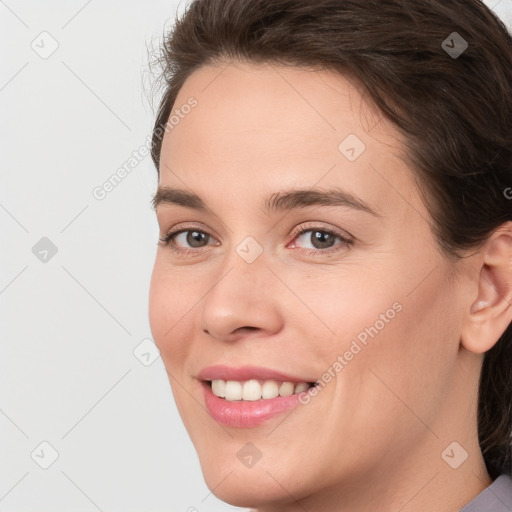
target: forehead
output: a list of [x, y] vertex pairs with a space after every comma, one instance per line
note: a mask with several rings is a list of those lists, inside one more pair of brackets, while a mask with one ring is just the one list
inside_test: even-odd
[[[310, 152], [324, 153], [326, 147], [337, 150], [337, 141], [341, 135], [355, 132], [364, 137], [365, 132], [370, 132], [382, 117], [379, 111], [361, 96], [359, 89], [347, 78], [338, 73], [271, 64], [259, 64], [233, 62], [212, 67], [204, 67], [191, 74], [178, 94], [174, 108], [178, 109], [192, 96], [197, 99], [198, 104], [190, 118], [191, 122], [200, 115], [208, 118], [208, 126], [196, 122], [194, 129], [196, 139], [205, 144], [212, 143], [232, 146], [239, 141], [250, 142], [251, 135], [256, 136], [255, 143], [267, 142], [269, 147], [283, 147], [283, 142], [306, 149]], [[237, 138], [231, 141], [226, 140], [226, 135]], [[172, 130], [179, 136], [179, 126]], [[318, 146], [318, 140], [326, 141], [322, 146]]]
[[178, 95], [172, 112], [179, 113], [181, 107], [194, 98], [197, 105], [172, 126], [165, 135], [162, 147], [160, 175], [161, 184], [183, 185], [180, 180], [198, 192], [217, 186], [227, 194], [234, 190], [238, 194], [251, 183], [251, 197], [258, 193], [265, 195], [284, 187], [324, 185], [342, 186], [349, 191], [377, 204], [391, 198], [396, 202], [397, 187], [406, 198], [415, 194], [409, 169], [401, 158], [403, 143], [401, 135], [363, 95], [357, 85], [338, 73], [271, 64], [226, 63], [198, 69], [188, 78]]

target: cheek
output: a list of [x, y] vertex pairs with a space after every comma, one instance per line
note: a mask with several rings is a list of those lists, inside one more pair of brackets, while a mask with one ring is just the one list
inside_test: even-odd
[[[310, 347], [303, 347], [308, 354], [314, 352], [323, 363], [322, 372], [330, 371], [337, 375], [329, 386], [342, 404], [339, 409], [350, 409], [362, 421], [379, 414], [384, 422], [389, 416], [389, 411], [401, 406], [400, 399], [409, 404], [417, 404], [427, 418], [435, 413], [436, 404], [434, 400], [449, 383], [451, 369], [455, 363], [458, 346], [457, 320], [454, 314], [454, 295], [449, 286], [449, 270], [442, 265], [404, 265], [383, 269], [374, 260], [374, 271], [368, 272], [369, 264], [362, 273], [352, 267], [346, 275], [315, 280], [315, 284], [307, 284], [315, 313], [334, 332], [330, 332], [315, 318], [315, 330], [311, 323], [308, 332], [319, 330], [326, 334], [322, 343], [318, 342], [318, 336], [307, 336]], [[429, 277], [425, 278], [433, 268], [437, 268]], [[340, 365], [339, 356], [344, 359]]]
[[[353, 263], [342, 269], [315, 275], [315, 279], [302, 279], [300, 287], [300, 295], [308, 307], [298, 304], [294, 313], [296, 324], [301, 326], [303, 332], [309, 334], [299, 338], [305, 343], [304, 350], [309, 353], [314, 353], [325, 364], [332, 364], [338, 356], [351, 349], [357, 351], [352, 342], [356, 340], [363, 349], [375, 336], [381, 337], [391, 324], [397, 321], [403, 309], [400, 300], [402, 296], [399, 283], [388, 276], [389, 271], [378, 275], [357, 264]], [[384, 282], [383, 275], [389, 278], [391, 282]]]
[[[344, 370], [346, 379], [347, 393], [360, 423], [369, 417], [378, 418], [381, 428], [388, 428], [389, 432], [402, 429], [401, 424], [408, 424], [411, 435], [425, 430], [423, 424], [416, 419], [411, 410], [427, 424], [432, 424], [441, 405], [439, 398], [449, 389], [458, 349], [457, 320], [452, 316], [453, 298], [446, 284], [448, 277], [439, 267], [437, 275], [433, 275], [414, 291], [388, 296], [387, 301], [398, 300], [403, 308], [384, 327], [368, 337], [367, 343], [356, 357], [358, 362]], [[386, 301], [376, 309], [372, 300], [373, 312], [379, 314], [386, 305]], [[368, 319], [375, 327], [379, 327], [374, 319]]]
[[153, 338], [161, 353], [162, 358], [166, 366], [170, 363], [174, 366], [179, 366], [188, 350], [187, 333], [190, 327], [190, 321], [199, 291], [195, 291], [192, 287], [180, 283], [173, 273], [166, 271], [164, 265], [156, 261], [152, 274], [149, 293], [149, 322]]

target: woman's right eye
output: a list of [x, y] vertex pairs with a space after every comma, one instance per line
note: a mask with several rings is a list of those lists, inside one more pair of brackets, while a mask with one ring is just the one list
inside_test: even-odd
[[171, 246], [175, 250], [179, 252], [182, 251], [188, 252], [191, 250], [198, 249], [207, 246], [211, 236], [207, 233], [203, 231], [195, 229], [194, 230], [188, 229], [179, 229], [181, 230], [172, 231], [160, 238], [160, 241], [163, 246]]

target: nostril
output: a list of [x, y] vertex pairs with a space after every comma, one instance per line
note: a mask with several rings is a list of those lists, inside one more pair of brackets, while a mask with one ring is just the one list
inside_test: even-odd
[[255, 331], [253, 330], [258, 330], [258, 328], [253, 326], [245, 326], [243, 327], [237, 328], [235, 332], [242, 330], [243, 332], [244, 328], [246, 330]]

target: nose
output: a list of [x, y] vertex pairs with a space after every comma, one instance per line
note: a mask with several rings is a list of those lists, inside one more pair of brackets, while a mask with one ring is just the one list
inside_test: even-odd
[[243, 337], [250, 337], [269, 336], [280, 331], [283, 325], [283, 312], [280, 308], [279, 281], [267, 266], [263, 257], [249, 264], [235, 253], [223, 269], [222, 274], [217, 275], [208, 286], [209, 290], [202, 303], [199, 320], [202, 331], [213, 338], [223, 341], [234, 341]]

